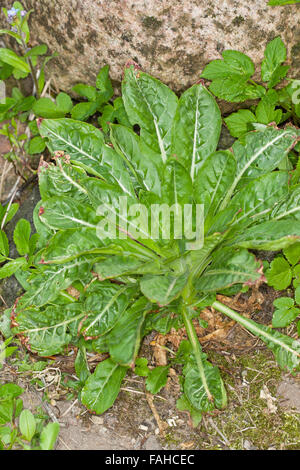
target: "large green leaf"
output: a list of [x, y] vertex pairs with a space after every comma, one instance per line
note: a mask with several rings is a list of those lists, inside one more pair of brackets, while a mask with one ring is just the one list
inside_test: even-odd
[[249, 282], [253, 282], [260, 278], [261, 274], [259, 272], [259, 263], [257, 263], [254, 256], [244, 249], [234, 249], [227, 247], [225, 248], [221, 248], [213, 254], [213, 261], [195, 283], [197, 290], [204, 292], [213, 292], [222, 290], [235, 284], [243, 284]]
[[151, 302], [155, 302], [162, 306], [166, 305], [179, 296], [185, 285], [187, 281], [187, 275], [183, 274], [178, 276], [175, 276], [171, 274], [167, 274], [163, 276], [159, 275], [149, 275], [144, 275], [140, 282], [140, 286], [143, 293]]
[[203, 85], [198, 84], [190, 88], [185, 92], [181, 96], [175, 116], [172, 131], [172, 143], [171, 152], [185, 168], [189, 171], [192, 181], [195, 179], [197, 172], [205, 160], [211, 153], [215, 151], [218, 143], [221, 129], [221, 114], [215, 100]]
[[160, 195], [161, 191], [160, 172], [161, 158], [157, 153], [149, 151], [146, 147], [142, 148], [142, 143], [139, 136], [129, 128], [124, 126], [111, 124], [111, 138], [115, 148], [126, 160], [127, 165], [139, 183], [141, 187], [148, 191], [152, 191], [156, 194]]
[[20, 301], [23, 308], [32, 305], [38, 306], [39, 307], [54, 300], [58, 295], [61, 290], [65, 289], [71, 285], [72, 281], [79, 280], [88, 282], [92, 277], [90, 270], [95, 261], [95, 257], [83, 257], [62, 265], [45, 267], [33, 273], [29, 280], [28, 278], [29, 288]]
[[13, 50], [1, 47], [0, 52], [0, 60], [12, 66], [16, 69], [22, 72], [29, 73], [30, 73], [30, 68], [25, 59], [23, 58], [18, 56]]
[[226, 394], [223, 382], [218, 367], [214, 366], [209, 362], [207, 360], [207, 355], [202, 352], [202, 363], [207, 385], [210, 392], [213, 398], [212, 400], [209, 399], [198, 369], [196, 360], [192, 352], [183, 370], [183, 375], [185, 376], [184, 385], [184, 394], [195, 409], [204, 412], [211, 411], [216, 408], [222, 409], [226, 406], [227, 402]]
[[[160, 273], [162, 269], [158, 260], [145, 260], [145, 258], [140, 256], [136, 257], [133, 252], [131, 256], [119, 255], [110, 256], [106, 258], [95, 264], [94, 269], [101, 279], [105, 279], [116, 278], [128, 274], [135, 274], [152, 273], [156, 271]], [[107, 250], [108, 252], [109, 246]]]
[[55, 196], [68, 196], [81, 202], [88, 202], [87, 190], [80, 185], [81, 179], [86, 177], [85, 171], [79, 168], [75, 168], [61, 159], [59, 159], [57, 165], [49, 164], [44, 162], [39, 168], [39, 187], [42, 200], [45, 200]]
[[249, 228], [245, 229], [244, 233], [238, 234], [235, 237], [230, 243], [233, 245], [239, 246], [250, 249], [257, 249], [278, 251], [291, 245], [300, 240], [300, 221], [289, 218], [288, 219], [275, 221], [273, 220], [262, 223]]
[[267, 128], [262, 131], [251, 132], [242, 137], [233, 144], [233, 150], [237, 163], [237, 170], [233, 181], [221, 205], [220, 209], [224, 209], [228, 203], [238, 185], [244, 185], [252, 179], [267, 173], [277, 168], [280, 163], [288, 152], [290, 148], [297, 139], [298, 131], [292, 127], [282, 130]]
[[48, 138], [47, 145], [51, 153], [59, 150], [65, 152], [70, 156], [72, 161], [80, 165], [89, 172], [101, 177], [103, 169], [101, 162], [101, 158], [104, 142], [104, 138], [102, 133], [92, 125], [69, 119], [44, 119], [41, 123], [39, 129], [41, 136]]
[[108, 346], [110, 355], [113, 361], [124, 366], [132, 366], [134, 363], [139, 350], [143, 332], [143, 327], [145, 323], [145, 319], [147, 312], [147, 304], [149, 311], [151, 303], [149, 304], [148, 300], [143, 297], [141, 297], [122, 315], [110, 333], [108, 339]]
[[48, 356], [61, 353], [70, 342], [73, 336], [70, 330], [71, 325], [76, 332], [76, 328], [85, 315], [81, 304], [72, 304], [63, 307], [59, 306], [50, 306], [41, 311], [37, 309], [26, 309], [17, 314], [15, 321], [17, 322], [18, 326], [14, 328], [14, 333], [20, 333], [26, 337], [31, 350], [38, 353], [42, 356]]
[[166, 166], [164, 173], [163, 185], [162, 192], [163, 196], [162, 199], [164, 203], [168, 203], [170, 207], [174, 204], [178, 204], [183, 211], [184, 204], [191, 204], [193, 197], [193, 187], [191, 178], [184, 166], [175, 160], [170, 160]]
[[120, 286], [112, 284], [109, 282], [99, 282], [91, 285], [90, 289], [86, 290], [87, 297], [84, 303], [83, 309], [87, 317], [82, 322], [80, 331], [84, 334], [85, 337], [97, 337], [103, 335], [112, 329], [125, 311], [132, 300], [134, 289], [127, 286]]
[[112, 183], [118, 183], [121, 189], [129, 194], [133, 193], [132, 185], [128, 174], [125, 170], [124, 164], [122, 159], [118, 153], [108, 145], [104, 144], [104, 137], [100, 130], [89, 124], [70, 119], [45, 119], [41, 122], [39, 130], [42, 137], [48, 137], [47, 145], [51, 153], [59, 150], [63, 151], [70, 156], [72, 162], [80, 166], [90, 173], [106, 180]]
[[[110, 238], [115, 243], [121, 243], [125, 241], [137, 240], [155, 253], [160, 251], [158, 244], [152, 239], [151, 232], [148, 221], [148, 214], [146, 206], [141, 207], [140, 202], [135, 196], [124, 197], [123, 191], [119, 187], [106, 183], [95, 178], [88, 178], [82, 183], [88, 192], [91, 203], [99, 215], [98, 223], [104, 215], [103, 222], [97, 224], [97, 233], [99, 238], [107, 240]], [[142, 246], [135, 243], [135, 250], [140, 250]]]
[[299, 220], [300, 218], [300, 188], [298, 185], [290, 192], [284, 200], [275, 206], [271, 216], [273, 217], [271, 219], [280, 220], [287, 217]]
[[288, 194], [288, 173], [277, 171], [262, 176], [252, 181], [240, 190], [236, 194], [229, 203], [226, 209], [220, 212], [214, 219], [210, 228], [210, 232], [222, 232], [229, 226], [236, 232], [240, 232], [246, 227], [256, 222], [261, 218], [265, 218], [270, 214], [273, 209], [275, 204], [282, 199]]
[[78, 202], [70, 197], [64, 196], [57, 196], [46, 200], [40, 208], [39, 217], [40, 215], [40, 220], [50, 228], [56, 230], [78, 228], [76, 229], [87, 228], [92, 228], [96, 229], [97, 224], [100, 220], [95, 211], [89, 206]]
[[112, 406], [119, 392], [122, 381], [126, 374], [127, 368], [114, 363], [111, 359], [106, 359], [97, 366], [94, 373], [88, 378], [84, 387], [81, 393], [81, 402], [89, 409], [96, 412], [98, 415], [102, 413]]
[[205, 161], [197, 173], [194, 183], [194, 199], [199, 204], [204, 204], [204, 213], [206, 220], [206, 226], [209, 226], [210, 220], [217, 213], [218, 208], [225, 196], [228, 189], [233, 182], [236, 169], [236, 162], [232, 153], [228, 151], [220, 151], [211, 154]]
[[98, 238], [95, 228], [84, 228], [79, 229], [75, 228], [75, 229], [62, 230], [56, 233], [51, 239], [47, 245], [45, 250], [41, 254], [44, 264], [62, 264], [73, 260], [83, 255], [92, 254], [100, 254], [104, 250], [105, 254], [114, 253], [121, 250], [121, 248], [114, 247], [110, 249], [104, 249], [104, 243]]
[[125, 69], [124, 78], [122, 82], [122, 89], [124, 105], [129, 119], [132, 125], [136, 124], [140, 126], [140, 135], [142, 139], [152, 150], [160, 155], [162, 163], [166, 163], [167, 159], [170, 154], [171, 132], [171, 128], [177, 105], [177, 97], [169, 88], [158, 80], [145, 73], [131, 67]]

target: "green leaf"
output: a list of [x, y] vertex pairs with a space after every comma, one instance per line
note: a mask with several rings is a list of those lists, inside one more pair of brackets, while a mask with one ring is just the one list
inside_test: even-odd
[[97, 101], [98, 105], [108, 102], [113, 95], [114, 92], [113, 89], [111, 82], [109, 78], [109, 65], [105, 65], [107, 66], [102, 67], [99, 72], [96, 79], [96, 87], [100, 90], [101, 94], [97, 94]]
[[21, 71], [22, 72], [30, 73], [30, 68], [29, 66], [23, 58], [18, 56], [15, 52], [10, 49], [2, 48], [0, 48], [0, 60], [12, 66], [16, 69]]
[[100, 217], [96, 215], [96, 212], [89, 206], [78, 202], [69, 197], [56, 196], [58, 197], [53, 197], [45, 201], [41, 207], [40, 212], [40, 220], [50, 228], [57, 230], [62, 229], [70, 229], [75, 228], [79, 229], [85, 227], [95, 229], [97, 228], [97, 224], [100, 220]]
[[32, 351], [37, 352], [42, 356], [49, 356], [63, 352], [65, 347], [69, 344], [72, 338], [72, 333], [71, 328], [76, 331], [76, 327], [83, 318], [82, 305], [75, 304], [65, 305], [63, 311], [60, 306], [48, 306], [45, 310], [31, 309], [25, 309], [19, 313], [16, 317], [17, 326], [14, 331], [23, 335], [28, 338], [28, 343]]
[[34, 417], [30, 410], [26, 409], [21, 412], [19, 419], [19, 425], [20, 431], [25, 439], [30, 442], [32, 439], [35, 433], [36, 429], [36, 422]]
[[9, 245], [7, 237], [4, 231], [2, 230], [0, 230], [0, 254], [4, 256], [4, 257], [8, 257], [9, 253]]
[[69, 113], [71, 110], [73, 106], [72, 101], [69, 95], [63, 92], [61, 92], [57, 95], [56, 100], [57, 108], [62, 112], [65, 114]]
[[187, 276], [184, 274], [177, 276], [171, 274], [167, 274], [163, 276], [157, 275], [146, 275], [141, 279], [140, 284], [141, 290], [146, 297], [152, 302], [158, 303], [161, 307], [162, 306], [166, 305], [179, 296], [185, 285], [187, 281]]
[[192, 182], [194, 180], [198, 171], [204, 161], [211, 153], [215, 151], [218, 143], [221, 129], [221, 116], [220, 111], [214, 99], [204, 86], [199, 84], [193, 86], [181, 95], [174, 119], [172, 131], [172, 139], [171, 154], [189, 171]]
[[298, 306], [299, 304], [300, 306], [300, 286], [298, 286], [295, 290], [295, 300]]
[[19, 386], [13, 383], [7, 383], [5, 384], [0, 386], [0, 399], [5, 398], [16, 398], [20, 396], [23, 392], [25, 390]]
[[47, 53], [48, 48], [46, 44], [42, 44], [35, 46], [31, 48], [30, 49], [25, 55], [24, 57], [31, 57], [36, 56], [43, 55]]
[[118, 395], [122, 380], [123, 380], [126, 374], [127, 368], [114, 363], [111, 359], [106, 359], [97, 366], [94, 373], [88, 378], [84, 387], [81, 393], [81, 402], [89, 409], [96, 412], [97, 414], [101, 414], [111, 407]]
[[183, 374], [185, 378], [184, 383], [184, 393], [192, 407], [201, 412], [211, 411], [215, 408], [224, 408], [226, 405], [226, 394], [218, 367], [214, 366], [206, 360], [207, 356], [206, 354], [202, 353], [202, 362], [207, 385], [214, 400], [209, 400], [206, 389], [203, 384], [194, 354], [191, 354], [183, 370]]
[[271, 88], [279, 83], [280, 79], [284, 78], [289, 68], [288, 66], [284, 67], [280, 65], [286, 60], [286, 48], [283, 42], [280, 37], [276, 37], [276, 38], [268, 43], [265, 50], [264, 55], [264, 59], [261, 65], [261, 76], [263, 81], [268, 82], [268, 87]]
[[289, 151], [291, 146], [297, 137], [298, 130], [291, 128], [283, 130], [279, 130], [272, 128], [267, 128], [262, 131], [251, 132], [233, 143], [233, 152], [237, 162], [237, 169], [234, 180], [228, 190], [221, 206], [221, 210], [227, 205], [238, 185], [240, 186], [244, 183], [252, 179], [267, 173], [277, 168], [284, 157]]
[[30, 223], [26, 220], [24, 219], [20, 219], [17, 223], [14, 232], [13, 239], [14, 237], [14, 242], [16, 245], [18, 252], [21, 256], [25, 255], [29, 253], [29, 241], [30, 237], [31, 229]]
[[196, 428], [201, 421], [202, 419], [202, 412], [193, 407], [191, 403], [189, 401], [185, 394], [182, 394], [176, 403], [177, 409], [180, 411], [188, 411], [190, 414], [194, 428]]
[[254, 256], [244, 249], [233, 250], [232, 248], [227, 247], [222, 249], [220, 249], [213, 254], [212, 262], [196, 282], [196, 289], [202, 292], [213, 292], [222, 290], [235, 284], [253, 283], [260, 278], [259, 265]]
[[139, 350], [143, 332], [143, 328], [147, 312], [146, 308], [148, 301], [142, 297], [134, 303], [132, 307], [127, 310], [120, 318], [110, 333], [108, 340], [108, 346], [111, 359], [115, 362], [121, 365], [131, 367], [134, 363]]
[[150, 370], [148, 367], [148, 361], [146, 358], [142, 358], [138, 357], [137, 359], [136, 357], [134, 373], [139, 376], [143, 377], [147, 377], [150, 371]]
[[212, 61], [206, 66], [201, 76], [212, 81], [210, 87], [210, 91], [220, 98], [233, 102], [239, 102], [260, 97], [265, 93], [263, 87], [253, 85], [248, 83], [249, 78], [254, 74], [255, 69], [252, 60], [247, 56], [240, 52], [232, 50], [225, 50], [222, 54], [224, 60], [220, 60], [220, 59]]
[[95, 337], [103, 335], [114, 328], [120, 318], [124, 313], [132, 300], [134, 290], [128, 286], [124, 287], [116, 286], [108, 282], [103, 282], [95, 285], [93, 289], [87, 291], [89, 294], [84, 303], [84, 309], [86, 313], [86, 318], [82, 323], [80, 330], [85, 337], [89, 336], [93, 336]]
[[159, 366], [151, 370], [150, 371], [147, 377], [146, 382], [146, 388], [150, 393], [155, 394], [156, 394], [166, 385], [170, 366], [166, 365], [168, 366]]
[[[217, 232], [223, 232], [229, 225], [234, 231], [242, 232], [243, 229], [252, 224], [261, 218], [265, 218], [267, 214], [271, 213], [276, 203], [288, 194], [288, 172], [278, 171], [269, 173], [253, 180], [239, 191], [236, 194], [229, 203], [226, 209], [220, 212], [213, 220], [212, 226], [210, 230], [212, 233]], [[230, 232], [232, 237], [234, 232]]]
[[208, 157], [200, 169], [196, 177], [194, 184], [194, 195], [195, 201], [199, 204], [204, 204], [204, 213], [206, 221], [205, 228], [209, 227], [210, 222], [217, 211], [233, 181], [236, 170], [236, 162], [232, 153], [228, 151], [223, 151], [221, 152], [215, 152]]
[[101, 156], [103, 152], [104, 137], [102, 133], [92, 125], [69, 119], [62, 119], [52, 120], [46, 119], [42, 121], [39, 131], [42, 137], [48, 137], [47, 146], [51, 153], [61, 150], [67, 153], [70, 157], [72, 162], [79, 165], [94, 175], [101, 177], [104, 170], [101, 160]]
[[77, 120], [84, 121], [86, 120], [96, 112], [97, 108], [97, 103], [95, 102], [82, 102], [84, 103], [79, 103], [75, 105], [72, 109], [71, 114], [72, 119]]
[[256, 117], [250, 110], [246, 109], [241, 109], [234, 113], [230, 114], [228, 117], [224, 118], [224, 120], [229, 130], [231, 135], [238, 138], [248, 132], [251, 128], [251, 123], [256, 122]]
[[296, 265], [300, 260], [300, 242], [298, 242], [288, 247], [283, 250], [284, 255], [292, 266]]
[[122, 89], [124, 105], [130, 122], [133, 125], [138, 124], [141, 129], [140, 134], [141, 138], [150, 149], [159, 154], [161, 158], [162, 163], [166, 163], [167, 159], [170, 154], [171, 134], [171, 128], [177, 105], [177, 97], [169, 88], [158, 80], [143, 72], [135, 70], [132, 66], [125, 69], [124, 79], [122, 83]]
[[249, 84], [245, 78], [233, 75], [231, 78], [221, 79], [221, 78], [213, 80], [209, 88], [212, 93], [220, 99], [232, 102], [243, 102], [247, 100], [251, 100], [263, 97], [265, 93], [265, 88], [261, 86]]
[[73, 85], [72, 91], [73, 91], [79, 95], [85, 97], [90, 101], [95, 101], [97, 96], [96, 89], [95, 87], [87, 85], [81, 83], [74, 86]]
[[152, 191], [160, 196], [161, 191], [160, 174], [159, 176], [161, 162], [159, 155], [150, 152], [146, 149], [142, 147], [142, 143], [140, 137], [130, 129], [124, 126], [118, 125], [110, 125], [111, 131], [110, 136], [116, 150], [128, 163], [129, 167], [141, 186], [148, 191]]
[[299, 3], [300, 0], [269, 0], [268, 5], [273, 6], [280, 6], [292, 4], [296, 4]]
[[278, 290], [283, 290], [287, 288], [291, 284], [292, 278], [292, 271], [289, 264], [285, 259], [281, 257], [276, 257], [271, 263], [270, 268], [266, 272], [266, 276], [268, 284]]
[[56, 159], [56, 165], [45, 163], [41, 164], [39, 168], [39, 188], [43, 201], [54, 196], [67, 196], [75, 199], [79, 202], [89, 203], [89, 199], [85, 188], [81, 186], [81, 182], [86, 176], [85, 171], [80, 168], [75, 168], [62, 158]]
[[12, 275], [19, 269], [27, 264], [27, 260], [24, 258], [18, 258], [14, 260], [7, 262], [4, 266], [0, 268], [0, 279], [7, 278], [5, 277], [9, 277]]
[[78, 350], [75, 361], [74, 365], [76, 374], [80, 381], [83, 383], [86, 381], [91, 374], [90, 373], [88, 362], [87, 363], [86, 351], [85, 347], [81, 346]]
[[15, 39], [16, 39], [19, 44], [22, 44], [20, 35], [10, 30], [6, 29], [0, 29], [0, 34], [7, 34], [9, 35]]
[[38, 116], [45, 118], [57, 118], [64, 117], [66, 113], [65, 112], [64, 110], [60, 110], [58, 107], [50, 98], [42, 97], [35, 102], [33, 106], [33, 112]]
[[32, 138], [29, 143], [28, 153], [31, 155], [40, 153], [44, 151], [46, 146], [46, 144], [45, 140], [38, 136], [37, 136], [33, 138]]
[[231, 241], [232, 245], [238, 246], [250, 249], [256, 249], [277, 251], [292, 245], [300, 239], [300, 222], [291, 218], [290, 219], [280, 220], [272, 220], [258, 224], [248, 228], [242, 233], [236, 235], [234, 240]]
[[70, 262], [67, 262], [63, 265], [44, 267], [41, 271], [35, 272], [28, 282], [30, 283], [30, 287], [22, 298], [22, 304], [24, 301], [24, 306], [34, 305], [39, 307], [55, 299], [59, 294], [60, 290], [65, 289], [71, 285], [72, 281], [79, 279], [89, 282], [92, 278], [90, 271], [92, 265], [95, 261], [95, 257], [90, 257], [82, 256], [81, 258]]
[[278, 328], [283, 328], [289, 325], [293, 321], [295, 320], [300, 313], [300, 309], [295, 307], [294, 306], [294, 299], [287, 297], [283, 297], [276, 299], [273, 303], [276, 309], [273, 315], [272, 322], [273, 327]]
[[60, 427], [59, 423], [55, 422], [51, 423], [48, 423], [43, 429], [41, 433], [40, 440], [40, 446], [42, 450], [52, 450], [54, 447], [57, 438], [59, 433]]
[[0, 206], [0, 222], [1, 224], [5, 217], [5, 225], [12, 219], [18, 210], [19, 209], [19, 205], [18, 203], [14, 203], [9, 207], [8, 205], [4, 207]]
[[209, 80], [220, 79], [225, 79], [230, 77], [233, 75], [240, 76], [248, 79], [253, 75], [255, 70], [254, 65], [251, 59], [246, 55], [240, 52], [233, 50], [225, 50], [222, 54], [224, 60], [219, 59], [210, 62], [205, 68], [201, 76]]
[[300, 187], [295, 185], [295, 188], [291, 190], [287, 196], [284, 200], [279, 202], [275, 207], [272, 213], [272, 218], [276, 220], [284, 219], [288, 216], [291, 218], [298, 220], [300, 219]]

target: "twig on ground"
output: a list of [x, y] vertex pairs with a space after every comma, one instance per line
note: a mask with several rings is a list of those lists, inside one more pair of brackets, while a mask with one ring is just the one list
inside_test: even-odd
[[154, 402], [154, 396], [148, 392], [146, 392], [146, 398], [149, 406], [153, 414], [159, 429], [160, 433], [162, 437], [165, 437], [165, 431], [168, 426], [165, 422], [162, 421], [159, 415], [153, 402]]
[[76, 399], [67, 409], [60, 417], [61, 418], [67, 415], [75, 405], [76, 403], [77, 405], [78, 399]]

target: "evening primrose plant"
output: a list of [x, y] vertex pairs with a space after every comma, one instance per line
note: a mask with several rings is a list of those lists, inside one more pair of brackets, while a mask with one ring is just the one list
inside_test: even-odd
[[[22, 264], [13, 271], [26, 292], [5, 315], [14, 331], [31, 352], [44, 356], [63, 353], [72, 347], [78, 348], [77, 369], [83, 383], [80, 399], [87, 408], [100, 414], [113, 405], [128, 370], [136, 367], [147, 380], [147, 388], [155, 394], [167, 382], [168, 366], [149, 371], [146, 363], [137, 358], [143, 337], [153, 330], [166, 334], [172, 328], [185, 327], [187, 338], [180, 347], [175, 360], [183, 366], [182, 394], [177, 406], [190, 412], [198, 423], [203, 413], [224, 408], [227, 401], [225, 388], [219, 369], [210, 363], [198, 340], [195, 326], [202, 308], [210, 306], [237, 322], [259, 338], [272, 350], [280, 366], [292, 372], [300, 368], [300, 344], [295, 339], [245, 317], [220, 302], [217, 295], [230, 287], [256, 286], [265, 281], [262, 264], [249, 250], [279, 250], [290, 246], [300, 239], [300, 208], [294, 193], [299, 190], [289, 185], [289, 173], [277, 168], [299, 138], [299, 130], [292, 126], [280, 129], [270, 126], [264, 129], [248, 133], [234, 143], [230, 151], [216, 151], [221, 129], [221, 114], [213, 95], [201, 84], [193, 85], [178, 98], [166, 85], [132, 65], [126, 68], [122, 85], [122, 99], [130, 126], [111, 123], [109, 143], [101, 131], [90, 124], [70, 119], [41, 119], [38, 124], [40, 134], [54, 158], [54, 164], [41, 161], [39, 169], [39, 184], [41, 199], [34, 211], [34, 221], [38, 237], [33, 254], [30, 250], [30, 232], [22, 249]], [[110, 355], [91, 374], [86, 359], [86, 351], [106, 352]], [[177, 228], [186, 207], [191, 230], [178, 234]], [[156, 212], [155, 236], [152, 231], [153, 209], [169, 208], [169, 218], [164, 218], [164, 212]], [[202, 207], [202, 216], [197, 220], [197, 207]]]

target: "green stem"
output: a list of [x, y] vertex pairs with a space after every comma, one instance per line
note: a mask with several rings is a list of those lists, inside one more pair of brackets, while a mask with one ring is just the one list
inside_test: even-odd
[[197, 364], [200, 376], [206, 393], [209, 400], [212, 401], [214, 400], [212, 395], [210, 392], [206, 378], [204, 370], [202, 359], [202, 350], [193, 324], [191, 319], [189, 318], [187, 305], [183, 303], [181, 312], [188, 337], [190, 341]]
[[[31, 74], [36, 90], [36, 95], [38, 99], [40, 98], [40, 94], [39, 89], [38, 82], [34, 67], [32, 61], [30, 57], [26, 57], [25, 59], [30, 68]], [[23, 38], [22, 32], [23, 31], [19, 30], [19, 35], [21, 36], [22, 44], [24, 51], [25, 54], [26, 52], [27, 47], [26, 44]]]
[[240, 324], [264, 341], [268, 346], [268, 342], [276, 344], [290, 353], [300, 358], [300, 354], [295, 350], [278, 338], [276, 338], [260, 327], [260, 325], [255, 322], [244, 317], [233, 310], [229, 307], [225, 305], [218, 301], [215, 301], [212, 305], [212, 307], [221, 312]]

